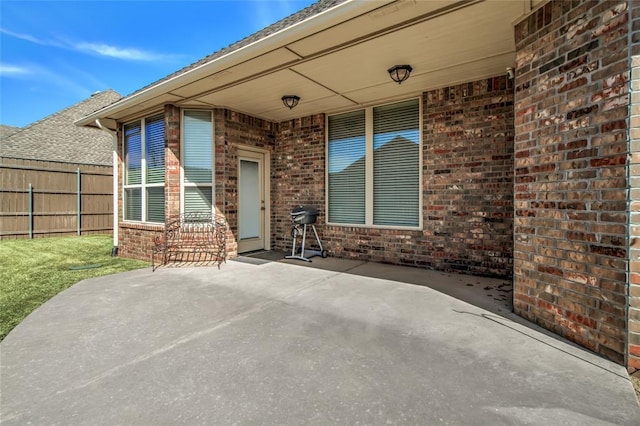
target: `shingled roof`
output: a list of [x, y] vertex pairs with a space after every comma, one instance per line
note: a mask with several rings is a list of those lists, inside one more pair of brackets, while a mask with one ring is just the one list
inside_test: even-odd
[[18, 131], [22, 129], [18, 127], [4, 125], [0, 125], [0, 139], [7, 137], [12, 134], [17, 132]]
[[144, 90], [189, 71], [242, 48], [301, 22], [348, 0], [318, 0], [318, 1], [303, 9], [269, 26], [250, 35], [187, 66], [167, 76], [128, 95], [131, 96]]
[[113, 90], [107, 90], [93, 95], [89, 98], [76, 104], [33, 123], [7, 136], [2, 136], [0, 140], [0, 157], [85, 164], [106, 165], [112, 165], [112, 137], [104, 131], [95, 128], [79, 127], [74, 124], [75, 121], [115, 102], [123, 97]]

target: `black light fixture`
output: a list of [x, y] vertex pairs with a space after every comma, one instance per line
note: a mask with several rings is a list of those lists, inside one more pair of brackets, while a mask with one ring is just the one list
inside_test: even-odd
[[301, 98], [295, 95], [286, 95], [281, 98], [283, 102], [284, 105], [290, 109], [292, 109], [296, 106], [297, 106]]
[[393, 81], [397, 82], [399, 84], [408, 79], [413, 68], [409, 65], [396, 65], [389, 69], [388, 68], [388, 72]]

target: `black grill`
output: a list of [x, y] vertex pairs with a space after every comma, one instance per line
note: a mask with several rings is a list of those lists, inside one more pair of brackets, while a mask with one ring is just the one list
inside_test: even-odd
[[[290, 256], [286, 256], [287, 259], [293, 259], [302, 260], [307, 262], [311, 262], [310, 257], [316, 256], [327, 257], [327, 251], [323, 249], [322, 244], [319, 238], [315, 227], [315, 223], [319, 214], [317, 209], [311, 206], [298, 206], [291, 210], [292, 229], [291, 233], [293, 240], [292, 251]], [[307, 242], [307, 227], [310, 227], [317, 244], [317, 249], [306, 249], [305, 246]], [[298, 237], [301, 237], [301, 244], [297, 248], [297, 243]]]
[[309, 206], [300, 206], [295, 208], [291, 211], [291, 215], [292, 221], [296, 224], [313, 224], [317, 221], [318, 211], [316, 208]]

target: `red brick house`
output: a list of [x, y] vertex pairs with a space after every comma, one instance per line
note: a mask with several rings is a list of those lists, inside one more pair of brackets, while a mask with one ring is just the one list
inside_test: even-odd
[[[99, 125], [117, 132], [119, 201], [117, 224], [120, 255], [149, 259], [153, 237], [160, 232], [167, 215], [212, 208], [225, 216], [231, 228], [229, 243], [232, 254], [259, 249], [290, 249], [290, 210], [298, 204], [315, 205], [322, 213], [319, 222], [322, 240], [331, 255], [514, 279], [514, 310], [524, 317], [628, 367], [640, 368], [640, 265], [636, 240], [640, 162], [640, 57], [640, 6], [626, 1], [360, 1], [324, 0], [189, 66], [79, 121], [78, 125]], [[410, 78], [398, 85], [388, 71], [396, 65], [411, 65]], [[299, 96], [299, 104], [291, 109], [283, 105], [282, 96]]]

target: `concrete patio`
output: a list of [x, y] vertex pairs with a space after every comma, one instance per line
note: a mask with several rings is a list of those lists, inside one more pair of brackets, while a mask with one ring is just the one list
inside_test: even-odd
[[1, 344], [1, 424], [417, 424], [498, 424], [640, 425], [640, 409], [625, 369], [534, 327], [510, 313], [508, 282], [498, 280], [360, 262], [314, 258], [312, 265], [266, 256], [244, 257], [225, 263], [220, 270], [214, 267], [162, 268], [153, 273], [148, 269], [83, 281], [50, 300], [25, 320]]

